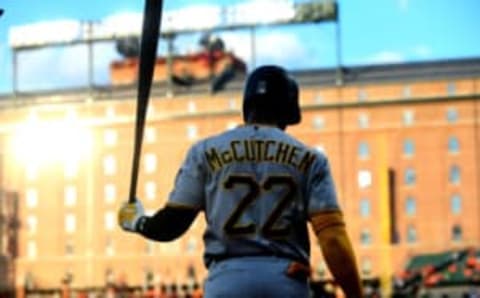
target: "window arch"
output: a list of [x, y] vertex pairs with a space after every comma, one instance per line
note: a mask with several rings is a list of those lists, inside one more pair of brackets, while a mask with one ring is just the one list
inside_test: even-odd
[[460, 150], [460, 144], [458, 138], [454, 136], [450, 136], [448, 139], [448, 152], [451, 153], [458, 153]]
[[462, 197], [458, 194], [454, 194], [451, 196], [450, 203], [450, 209], [453, 215], [454, 214], [460, 214], [462, 209]]
[[410, 216], [411, 216], [415, 215], [416, 211], [416, 201], [414, 197], [413, 196], [409, 196], [406, 198], [405, 205], [405, 213]]
[[458, 224], [457, 224], [452, 227], [452, 240], [455, 241], [461, 241], [463, 237], [463, 232], [462, 227]]
[[406, 169], [404, 175], [404, 181], [405, 185], [412, 185], [416, 183], [416, 174], [414, 169], [409, 167], [409, 168]]
[[461, 179], [461, 171], [459, 166], [457, 165], [453, 165], [450, 167], [449, 174], [449, 179], [450, 183], [457, 184], [459, 184]]
[[418, 237], [416, 228], [412, 225], [409, 225], [408, 224], [406, 234], [407, 232], [406, 238], [408, 243], [415, 243], [418, 241]]
[[410, 156], [414, 155], [415, 151], [415, 144], [413, 140], [411, 139], [405, 139], [403, 142], [403, 154], [407, 156]]

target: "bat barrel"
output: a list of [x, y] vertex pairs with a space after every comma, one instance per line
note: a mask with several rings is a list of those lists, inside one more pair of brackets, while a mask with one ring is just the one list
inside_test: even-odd
[[134, 202], [136, 199], [136, 191], [137, 187], [143, 135], [148, 104], [156, 59], [161, 20], [161, 16], [163, 0], [146, 0], [144, 8], [144, 17], [142, 27], [142, 32], [140, 48], [137, 88], [137, 104], [135, 130], [134, 145], [132, 165], [131, 179], [129, 197], [129, 202]]

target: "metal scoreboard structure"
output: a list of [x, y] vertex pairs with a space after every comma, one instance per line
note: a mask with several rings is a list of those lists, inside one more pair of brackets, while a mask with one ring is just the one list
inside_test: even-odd
[[[204, 32], [213, 32], [235, 30], [250, 30], [251, 36], [252, 57], [255, 57], [255, 34], [256, 28], [268, 26], [280, 26], [309, 23], [335, 22], [336, 26], [335, 40], [337, 68], [336, 81], [340, 86], [343, 82], [341, 68], [341, 56], [339, 7], [336, 0], [312, 0], [308, 1], [290, 0], [269, 0], [257, 2], [247, 2], [229, 6], [207, 5], [201, 5], [190, 6], [177, 10], [165, 11], [162, 20], [159, 38], [164, 38], [167, 43], [167, 58], [171, 58], [173, 54], [173, 43], [175, 38], [180, 35]], [[109, 19], [102, 21], [89, 21], [63, 20], [43, 22], [12, 27], [9, 32], [9, 44], [12, 50], [12, 89], [14, 94], [18, 94], [18, 53], [26, 51], [30, 51], [48, 47], [71, 46], [81, 44], [87, 45], [88, 56], [88, 87], [94, 89], [93, 74], [94, 53], [93, 48], [93, 43], [117, 41], [124, 38], [139, 37], [141, 33], [142, 21], [142, 14], [130, 16], [128, 20]]]

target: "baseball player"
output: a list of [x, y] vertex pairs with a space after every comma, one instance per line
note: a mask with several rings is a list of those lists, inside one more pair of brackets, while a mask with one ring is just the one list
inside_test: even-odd
[[123, 205], [118, 214], [120, 226], [127, 231], [138, 233], [149, 239], [160, 241], [170, 241], [183, 235], [200, 211], [205, 213], [207, 227], [204, 236], [205, 245], [204, 260], [209, 272], [204, 287], [205, 297], [308, 297], [310, 245], [307, 224], [311, 224], [319, 242], [325, 260], [333, 276], [347, 297], [362, 298], [362, 288], [355, 257], [345, 226], [331, 174], [327, 157], [322, 153], [310, 148], [285, 132], [286, 126], [300, 123], [301, 117], [299, 105], [297, 84], [282, 67], [267, 65], [255, 69], [248, 78], [244, 89], [243, 112], [244, 125], [200, 141], [191, 147], [176, 177], [174, 187], [165, 206], [152, 216], [145, 216], [141, 201]]

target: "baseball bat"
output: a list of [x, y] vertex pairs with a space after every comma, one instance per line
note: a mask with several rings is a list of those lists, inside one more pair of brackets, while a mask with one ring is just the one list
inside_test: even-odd
[[156, 55], [159, 37], [162, 12], [162, 0], [145, 0], [140, 46], [137, 88], [136, 117], [134, 143], [129, 198], [129, 203], [135, 202], [141, 152], [146, 115], [156, 59]]

